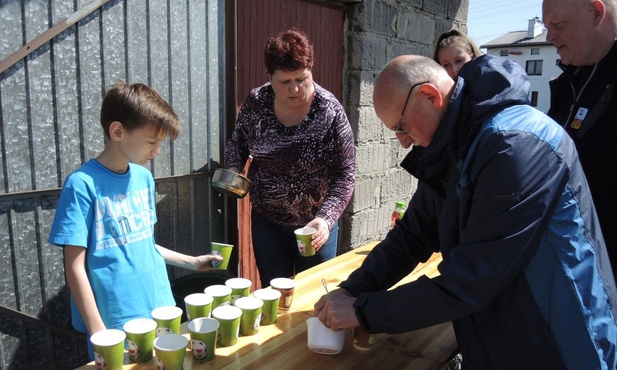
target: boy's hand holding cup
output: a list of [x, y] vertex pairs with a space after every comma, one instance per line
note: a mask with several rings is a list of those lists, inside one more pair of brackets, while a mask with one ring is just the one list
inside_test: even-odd
[[224, 243], [212, 242], [211, 245], [211, 251], [212, 249], [211, 255], [221, 257], [214, 260], [212, 260], [211, 264], [215, 269], [226, 270], [228, 267], [229, 260], [233, 249], [233, 245]]
[[205, 255], [195, 256], [194, 270], [199, 272], [204, 271], [209, 271], [217, 269], [217, 265], [222, 263], [223, 259], [222, 255], [214, 254], [209, 254]]

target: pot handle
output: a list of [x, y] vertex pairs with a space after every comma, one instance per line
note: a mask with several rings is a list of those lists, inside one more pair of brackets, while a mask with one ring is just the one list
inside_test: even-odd
[[253, 156], [251, 155], [249, 155], [247, 160], [245, 164], [243, 174], [248, 174], [248, 171], [250, 166], [253, 159]]

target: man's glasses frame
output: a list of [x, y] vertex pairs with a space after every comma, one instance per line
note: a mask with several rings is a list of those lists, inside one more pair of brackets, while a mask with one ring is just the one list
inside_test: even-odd
[[415, 87], [425, 84], [430, 83], [429, 81], [423, 81], [425, 82], [420, 82], [412, 85], [409, 90], [400, 118], [398, 124], [394, 130], [395, 134], [399, 134], [406, 135], [407, 133], [402, 127], [404, 124], [403, 119], [406, 108], [412, 92]]

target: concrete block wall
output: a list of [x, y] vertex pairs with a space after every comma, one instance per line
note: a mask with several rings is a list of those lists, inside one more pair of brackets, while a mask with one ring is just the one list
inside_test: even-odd
[[418, 54], [432, 57], [436, 40], [440, 34], [453, 28], [466, 31], [467, 15], [469, 0], [363, 0], [362, 2], [347, 6], [345, 45], [346, 49], [345, 74], [343, 81], [343, 101], [355, 134], [357, 163], [355, 192], [342, 220], [343, 232], [341, 236], [343, 249], [352, 249], [371, 241], [383, 239], [389, 228], [391, 215], [396, 201], [408, 203], [417, 186], [417, 181], [398, 165], [409, 151], [402, 148], [394, 135], [384, 127], [375, 114], [372, 105], [373, 84], [381, 69], [394, 57], [404, 54]]

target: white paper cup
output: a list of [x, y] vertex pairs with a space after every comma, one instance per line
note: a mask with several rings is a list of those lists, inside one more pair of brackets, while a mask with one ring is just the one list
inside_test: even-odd
[[163, 306], [153, 309], [151, 313], [154, 320], [157, 322], [156, 337], [158, 337], [164, 334], [180, 334], [181, 317], [183, 312], [181, 308], [174, 306]]
[[281, 296], [279, 302], [279, 309], [284, 311], [288, 310], [291, 306], [293, 300], [293, 296], [295, 288], [295, 280], [288, 278], [275, 278], [270, 281], [271, 287], [281, 292]]
[[205, 293], [192, 293], [185, 297], [184, 299], [187, 318], [189, 322], [194, 319], [204, 317], [210, 317], [211, 311], [212, 309], [213, 297]]
[[250, 297], [241, 297], [237, 299], [235, 305], [242, 310], [242, 314], [240, 326], [240, 333], [245, 336], [257, 334], [260, 328], [262, 312], [263, 302], [261, 299], [252, 296]]
[[256, 297], [260, 299], [264, 302], [262, 309], [262, 318], [261, 325], [270, 325], [275, 323], [277, 319], [278, 309], [280, 299], [281, 295], [281, 292], [275, 289], [271, 288], [272, 289], [259, 289], [254, 291], [253, 294]]
[[219, 332], [218, 345], [222, 347], [232, 346], [237, 343], [239, 335], [241, 317], [242, 315], [242, 310], [235, 306], [228, 305], [224, 306], [220, 306], [212, 310], [212, 317], [216, 319], [219, 323]]
[[130, 360], [138, 363], [150, 361], [153, 353], [153, 341], [155, 337], [156, 329], [158, 325], [156, 321], [148, 318], [138, 318], [130, 320], [123, 325], [123, 329], [126, 334], [127, 348]]
[[301, 256], [307, 257], [314, 256], [316, 253], [315, 247], [312, 244], [312, 239], [313, 235], [317, 230], [311, 227], [304, 227], [295, 230], [296, 239], [298, 250]]
[[204, 293], [209, 295], [213, 297], [212, 310], [220, 306], [224, 306], [230, 304], [232, 289], [225, 285], [219, 284], [209, 286], [204, 289]]
[[185, 336], [178, 334], [167, 334], [158, 337], [154, 340], [153, 344], [155, 351], [155, 363], [157, 367], [170, 370], [182, 370], [187, 347], [188, 345], [188, 340]]
[[122, 369], [124, 353], [124, 343], [127, 335], [121, 330], [115, 329], [106, 329], [95, 333], [89, 338], [92, 344], [95, 357], [95, 364], [97, 369]]
[[243, 297], [248, 297], [250, 293], [250, 288], [252, 285], [252, 281], [245, 278], [241, 278], [231, 278], [225, 281], [225, 285], [232, 289], [231, 296], [231, 301], [230, 299], [231, 304], [235, 304], [237, 299]]
[[341, 352], [343, 348], [345, 339], [346, 331], [344, 330], [338, 331], [334, 331], [322, 324], [318, 317], [312, 317], [306, 320], [308, 328], [307, 332], [308, 337], [307, 344], [309, 348], [314, 352], [321, 354], [333, 355]]
[[189, 321], [188, 328], [191, 340], [191, 350], [195, 359], [208, 361], [215, 358], [216, 344], [218, 337], [218, 331], [220, 324], [216, 319], [203, 317]]

